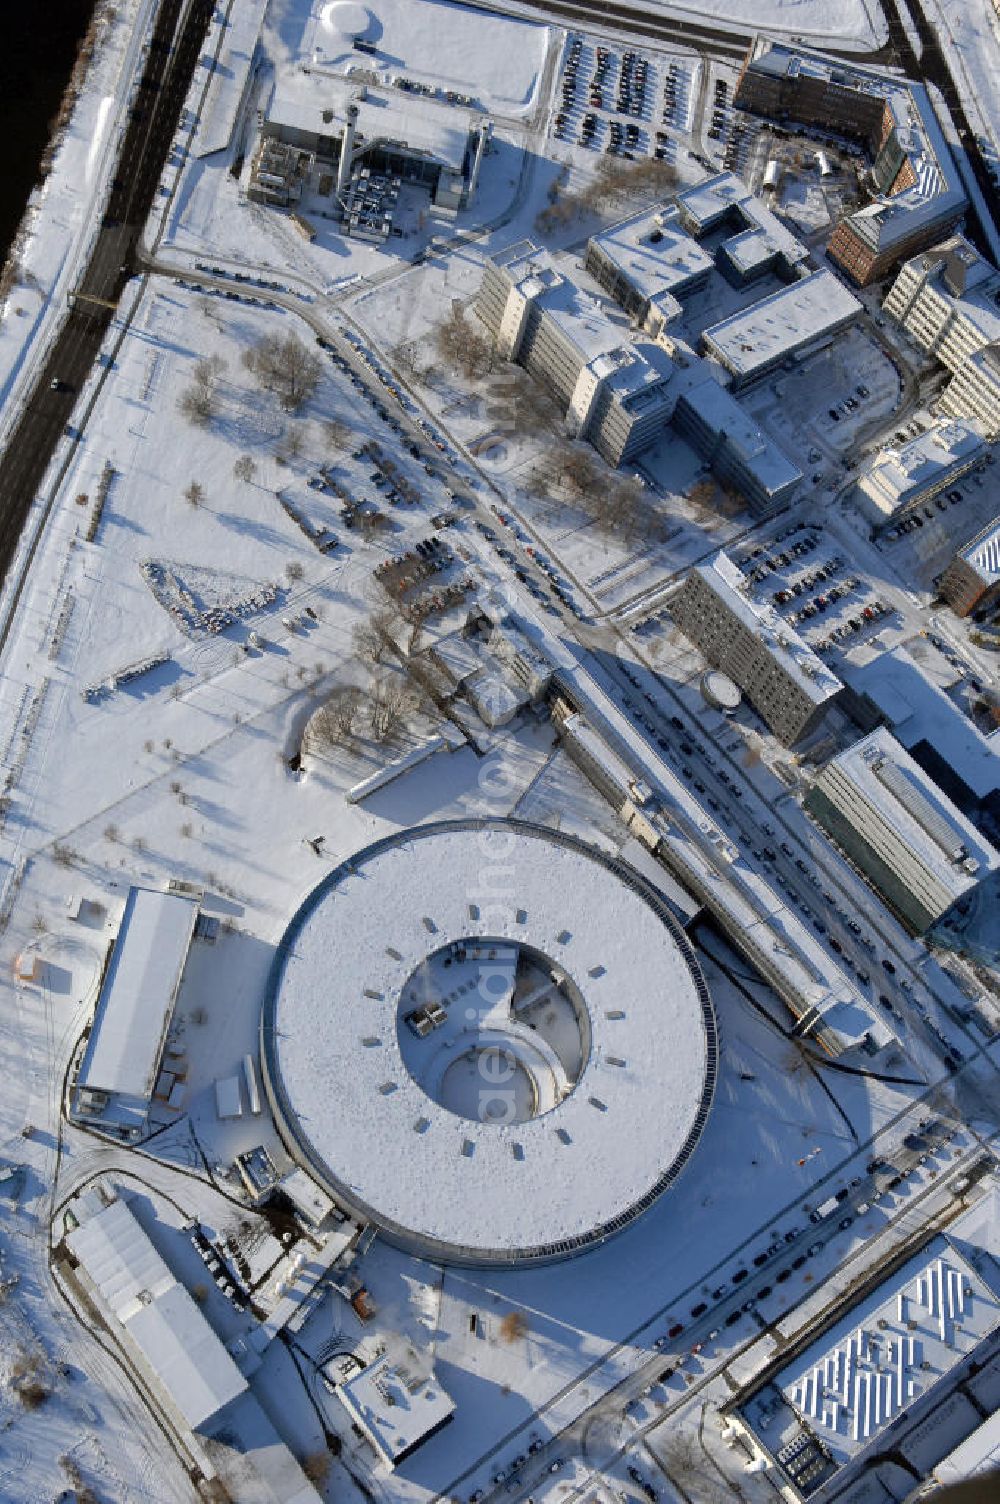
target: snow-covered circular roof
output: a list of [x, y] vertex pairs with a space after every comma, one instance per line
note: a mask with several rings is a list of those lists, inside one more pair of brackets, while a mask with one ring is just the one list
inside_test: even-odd
[[369, 9], [353, 0], [331, 0], [323, 8], [320, 14], [320, 24], [326, 32], [335, 36], [348, 38], [361, 37], [368, 28], [371, 18]]
[[731, 712], [738, 708], [742, 699], [742, 694], [738, 686], [730, 677], [718, 670], [710, 669], [703, 674], [701, 681], [702, 693], [707, 702], [715, 708]]
[[[263, 1072], [279, 1127], [291, 1152], [331, 1194], [414, 1252], [459, 1262], [498, 1263], [555, 1258], [600, 1241], [627, 1224], [672, 1182], [694, 1149], [711, 1103], [716, 1067], [716, 1031], [708, 990], [686, 938], [655, 889], [630, 867], [565, 834], [516, 821], [467, 820], [420, 826], [376, 842], [332, 872], [308, 897], [289, 926], [275, 960], [260, 1027]], [[503, 1110], [504, 1073], [494, 1071], [498, 1058], [511, 1068], [516, 1109]]]

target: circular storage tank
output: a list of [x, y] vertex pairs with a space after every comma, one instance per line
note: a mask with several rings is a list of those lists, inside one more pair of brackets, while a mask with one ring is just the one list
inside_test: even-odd
[[710, 706], [726, 714], [733, 714], [740, 704], [742, 699], [741, 691], [732, 679], [718, 670], [709, 670], [702, 677], [700, 686], [703, 697]]
[[324, 31], [331, 36], [348, 40], [362, 37], [369, 27], [371, 19], [370, 14], [366, 7], [351, 0], [332, 0], [324, 7], [320, 15], [320, 23]]
[[711, 1105], [717, 1066], [717, 1036], [711, 1000], [693, 950], [660, 895], [633, 868], [564, 833], [513, 820], [456, 820], [399, 831], [358, 853], [334, 871], [305, 899], [278, 948], [261, 1020], [262, 1073], [281, 1136], [292, 1155], [327, 1192], [396, 1243], [421, 1256], [483, 1266], [548, 1261], [593, 1246], [629, 1224], [673, 1183], [697, 1145]]

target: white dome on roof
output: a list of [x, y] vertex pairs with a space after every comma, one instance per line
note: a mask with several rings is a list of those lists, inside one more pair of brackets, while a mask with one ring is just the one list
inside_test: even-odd
[[361, 37], [370, 25], [371, 15], [366, 7], [351, 0], [330, 0], [322, 9], [320, 16], [320, 24], [325, 31], [334, 36], [351, 38]]

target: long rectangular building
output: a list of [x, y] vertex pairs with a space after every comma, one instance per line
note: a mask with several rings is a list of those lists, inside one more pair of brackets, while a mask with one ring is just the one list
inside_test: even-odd
[[674, 367], [665, 349], [651, 340], [632, 341], [627, 330], [579, 286], [557, 267], [549, 253], [524, 240], [487, 262], [476, 310], [491, 332], [503, 357], [522, 366], [554, 395], [576, 435], [589, 441], [613, 467], [630, 459], [655, 440], [673, 412], [673, 398], [668, 389]]
[[958, 902], [971, 894], [985, 877], [1000, 866], [1000, 855], [943, 793], [887, 730], [879, 728], [831, 760], [806, 796], [805, 805], [913, 933], [925, 933]]
[[957, 419], [940, 419], [909, 442], [879, 451], [858, 479], [856, 497], [859, 509], [876, 528], [882, 527], [937, 495], [985, 460], [986, 450], [982, 435], [972, 423]]
[[713, 666], [730, 675], [784, 746], [792, 746], [815, 730], [844, 688], [838, 678], [767, 602], [753, 599], [740, 568], [722, 551], [708, 563], [692, 569], [669, 605], [676, 623]]
[[191, 1430], [209, 1430], [216, 1415], [247, 1389], [247, 1382], [187, 1290], [176, 1279], [125, 1201], [115, 1200], [67, 1234], [66, 1244], [108, 1313], [129, 1340], [151, 1384], [161, 1389]]
[[735, 387], [746, 385], [791, 359], [800, 358], [828, 338], [855, 322], [863, 310], [860, 302], [831, 271], [818, 270], [704, 330], [701, 340], [707, 353], [719, 361], [732, 376]]
[[199, 910], [196, 901], [175, 894], [132, 888], [129, 893], [72, 1097], [73, 1111], [83, 1120], [129, 1138], [137, 1137], [145, 1126], [165, 1043]]
[[956, 235], [904, 263], [884, 302], [885, 311], [898, 322], [921, 349], [953, 373], [953, 379], [941, 398], [941, 410], [953, 416], [978, 420], [989, 437], [1000, 436], [1000, 272], [962, 237]]

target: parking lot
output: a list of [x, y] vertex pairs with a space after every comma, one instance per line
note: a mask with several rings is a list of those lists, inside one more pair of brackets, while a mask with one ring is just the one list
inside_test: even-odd
[[912, 509], [898, 521], [879, 531], [876, 544], [886, 555], [895, 573], [918, 589], [930, 591], [957, 551], [993, 519], [996, 513], [996, 488], [991, 470], [969, 474], [932, 499]]
[[775, 535], [769, 543], [758, 543], [738, 556], [756, 597], [769, 602], [815, 651], [827, 657], [860, 643], [891, 619], [896, 609], [855, 569], [851, 568], [843, 552], [825, 538], [823, 527], [800, 522]]
[[566, 52], [552, 132], [556, 140], [627, 160], [649, 157], [670, 161], [676, 149], [669, 131], [685, 133], [690, 123], [692, 72], [690, 65], [672, 60], [667, 65], [633, 49], [617, 49], [572, 36]]

